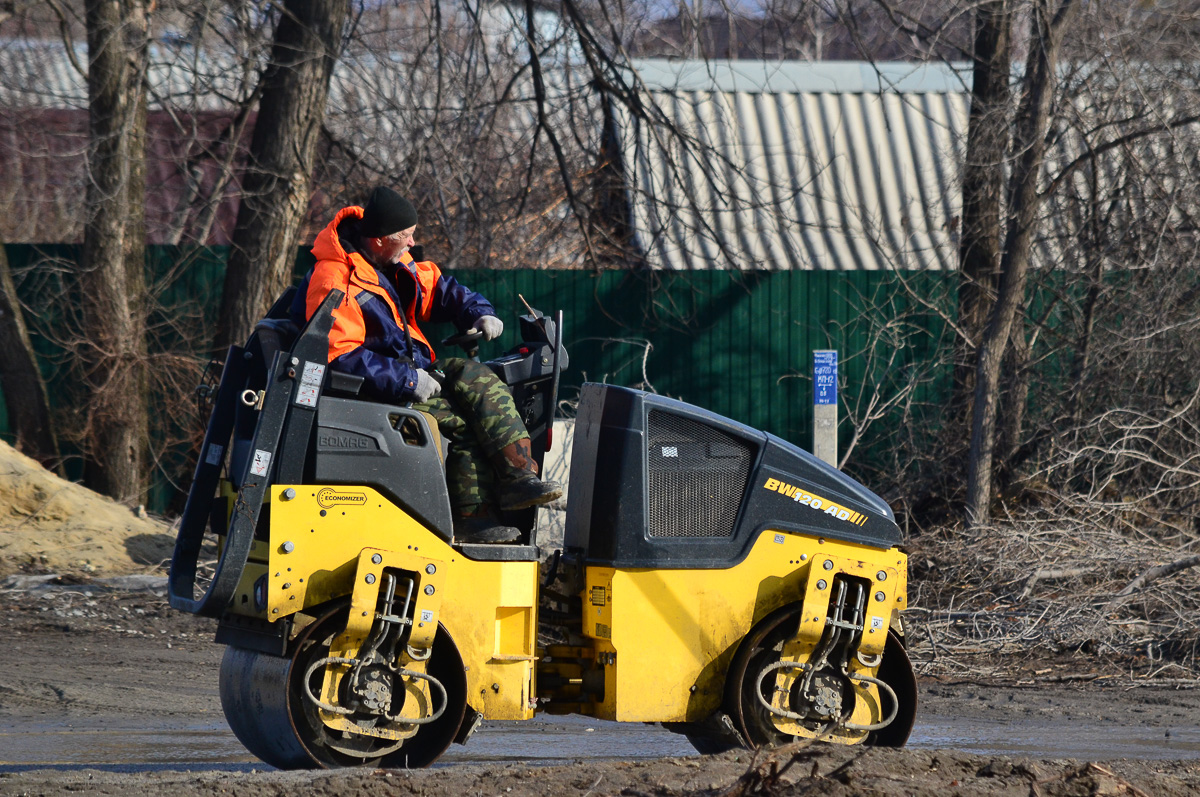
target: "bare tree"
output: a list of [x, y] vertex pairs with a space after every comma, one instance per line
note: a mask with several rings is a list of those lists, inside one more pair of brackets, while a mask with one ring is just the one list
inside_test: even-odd
[[146, 375], [145, 300], [145, 155], [147, 105], [146, 80], [150, 5], [146, 0], [87, 0], [86, 9], [88, 52], [89, 149], [88, 154], [87, 217], [80, 277], [82, 314], [86, 340], [81, 342], [84, 378], [87, 386], [87, 481], [94, 489], [121, 500], [141, 501], [146, 487], [149, 430]]
[[420, 211], [419, 235], [429, 255], [444, 267], [576, 267], [589, 261], [587, 225], [595, 206], [590, 179], [599, 149], [601, 104], [586, 67], [581, 65], [575, 23], [537, 3], [507, 5], [462, 0], [425, 6], [407, 3], [364, 12], [334, 78], [326, 129], [331, 147], [322, 164], [322, 183], [331, 202], [360, 202], [373, 183], [386, 182], [411, 196]]
[[58, 444], [50, 416], [49, 402], [44, 381], [38, 368], [35, 354], [28, 332], [2, 241], [0, 241], [0, 387], [4, 392], [10, 427], [15, 436], [18, 449], [48, 467], [56, 469], [60, 467]]
[[[1193, 275], [1195, 162], [1198, 81], [1179, 65], [1193, 60], [1198, 36], [1194, 11], [1178, 4], [1044, 2], [1040, 0], [873, 0], [839, 5], [841, 20], [865, 57], [893, 47], [871, 18], [891, 20], [895, 37], [930, 55], [951, 56], [956, 45], [972, 60], [972, 92], [964, 158], [957, 313], [945, 319], [956, 330], [954, 391], [938, 443], [944, 459], [956, 463], [965, 417], [973, 417], [966, 513], [976, 524], [988, 521], [998, 491], [1011, 499], [1028, 482], [1085, 471], [1104, 482], [1101, 473], [1138, 473], [1144, 494], [1167, 498], [1154, 479], [1187, 485], [1182, 445], [1189, 413], [1171, 413], [1137, 389], [1100, 393], [1098, 385], [1170, 383], [1172, 398], [1190, 395], [1192, 382], [1165, 371], [1120, 371], [1131, 366], [1132, 348], [1113, 344], [1134, 328], [1155, 345], [1176, 344], [1175, 329], [1187, 328]], [[1144, 427], [1120, 414], [1133, 408], [1156, 421], [1154, 439], [1170, 442], [1170, 456], [1148, 455], [1146, 439], [1116, 429]], [[953, 464], [939, 476], [930, 470], [928, 489], [956, 499]], [[1172, 290], [1155, 288], [1157, 314], [1144, 299], [1150, 281], [1169, 280]], [[1063, 489], [1095, 489], [1073, 477], [1055, 484]], [[959, 42], [963, 18], [973, 21], [972, 39]], [[1143, 294], [1127, 296], [1124, 283], [1138, 283]], [[1137, 367], [1158, 369], [1156, 356]], [[1025, 59], [1024, 69], [1013, 69], [1016, 58]]]
[[262, 77], [262, 96], [243, 183], [243, 194], [226, 275], [215, 345], [218, 350], [246, 338], [253, 326], [283, 287], [290, 281], [300, 229], [307, 215], [318, 143], [325, 112], [330, 77], [342, 43], [342, 32], [349, 5], [348, 0], [287, 0], [276, 28], [270, 64]]
[[[963, 329], [982, 332], [994, 297], [1002, 250], [1002, 217], [1004, 209], [1004, 170], [1008, 149], [1010, 125], [1011, 33], [1013, 11], [1010, 0], [985, 0], [976, 8], [970, 112], [967, 143], [962, 182], [962, 233], [959, 246], [961, 275], [957, 317]], [[955, 405], [968, 409], [974, 383], [972, 362], [975, 356], [978, 340], [959, 339], [957, 347], [961, 353], [955, 359]]]
[[1037, 2], [1034, 7], [1032, 30], [1020, 104], [1014, 122], [1013, 150], [1016, 154], [1010, 185], [1010, 209], [1001, 264], [997, 298], [980, 342], [978, 353], [967, 484], [967, 513], [971, 524], [983, 523], [989, 518], [997, 415], [999, 406], [1001, 367], [1018, 312], [1025, 300], [1025, 290], [1042, 196], [1038, 193], [1038, 180], [1042, 170], [1059, 58], [1064, 33], [1080, 9], [1076, 0], [1063, 0], [1057, 3]]

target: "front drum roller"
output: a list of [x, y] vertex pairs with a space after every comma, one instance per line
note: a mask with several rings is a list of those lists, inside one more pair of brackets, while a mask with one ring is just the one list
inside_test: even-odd
[[[729, 670], [726, 682], [725, 709], [734, 727], [751, 747], [771, 747], [793, 742], [797, 738], [779, 731], [755, 694], [759, 684], [758, 674], [766, 667], [779, 660], [783, 643], [795, 634], [802, 606], [792, 605], [776, 610], [761, 621], [742, 642]], [[894, 719], [886, 727], [868, 733], [864, 744], [876, 746], [902, 747], [910, 735], [915, 719], [917, 696], [915, 674], [899, 637], [889, 630], [877, 677], [891, 688], [898, 702]], [[891, 715], [893, 707], [891, 698], [885, 690], [881, 690], [883, 716]], [[770, 695], [763, 696], [769, 702]]]
[[[324, 726], [305, 692], [303, 680], [312, 663], [329, 655], [330, 644], [346, 627], [349, 608], [344, 602], [310, 624], [290, 643], [286, 658], [228, 646], [220, 669], [220, 696], [227, 722], [239, 740], [255, 756], [278, 769], [304, 769], [367, 766], [390, 768], [424, 768], [441, 757], [457, 734], [466, 710], [466, 678], [461, 656], [445, 628], [439, 624], [426, 670], [446, 688], [446, 708], [434, 722], [420, 726], [415, 735], [400, 742], [359, 735], [347, 737]], [[325, 669], [317, 667], [308, 686], [313, 694], [320, 694]]]

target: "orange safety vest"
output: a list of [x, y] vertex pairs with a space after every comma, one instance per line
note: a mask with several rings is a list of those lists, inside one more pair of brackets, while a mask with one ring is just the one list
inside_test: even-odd
[[420, 342], [428, 349], [430, 362], [436, 358], [433, 348], [416, 322], [429, 320], [437, 284], [442, 274], [437, 265], [429, 261], [415, 262], [406, 251], [400, 261], [414, 273], [420, 289], [414, 293], [413, 304], [402, 313], [387, 289], [382, 286], [377, 271], [357, 252], [346, 253], [337, 234], [338, 225], [348, 217], [361, 218], [364, 210], [357, 205], [342, 209], [316, 238], [312, 251], [317, 261], [309, 278], [306, 299], [306, 317], [311, 317], [330, 290], [337, 288], [347, 294], [333, 315], [333, 324], [329, 337], [328, 362], [364, 344], [366, 329], [361, 305], [368, 299], [363, 293], [370, 294], [370, 300], [382, 300], [390, 310], [391, 317], [401, 335], [406, 328], [415, 343]]

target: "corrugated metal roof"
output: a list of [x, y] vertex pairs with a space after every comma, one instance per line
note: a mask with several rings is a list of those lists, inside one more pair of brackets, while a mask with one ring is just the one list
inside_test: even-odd
[[647, 86], [664, 90], [766, 93], [875, 93], [888, 91], [902, 93], [951, 93], [969, 90], [970, 64], [947, 66], [940, 64], [904, 62], [900, 63], [769, 61], [740, 60], [708, 61], [687, 61], [656, 59], [643, 59], [633, 62], [640, 79]]
[[[158, 39], [149, 45], [149, 81], [150, 107], [205, 111], [229, 110], [237, 107], [254, 88], [266, 52], [251, 57], [220, 46], [196, 47], [183, 40]], [[329, 94], [329, 113], [370, 111], [390, 114], [401, 108], [443, 106], [473, 99], [448, 97], [432, 88], [414, 92], [410, 84], [421, 78], [432, 84], [439, 78], [437, 60], [426, 60], [404, 51], [374, 50], [360, 46], [344, 51], [335, 64]], [[87, 109], [87, 79], [76, 66], [86, 70], [88, 57], [86, 41], [78, 41], [69, 49], [61, 39], [0, 38], [0, 108]], [[501, 61], [512, 51], [525, 49], [524, 5], [518, 8], [502, 4], [486, 4], [469, 21], [482, 26], [491, 57], [498, 59], [489, 66], [499, 73], [504, 62], [516, 73], [521, 73], [522, 60]], [[574, 57], [574, 48], [557, 46], [542, 54], [548, 90], [562, 89], [555, 63]], [[548, 39], [554, 39], [554, 27], [562, 19], [555, 13], [537, 9], [534, 20]]]
[[690, 62], [648, 60], [633, 62], [643, 95], [684, 138], [667, 135], [667, 125], [635, 121], [621, 105], [616, 110], [635, 236], [651, 267], [662, 269], [951, 269], [957, 266], [957, 231], [961, 205], [959, 185], [969, 106], [966, 69], [935, 65], [846, 63]]
[[[327, 118], [368, 146], [395, 138], [398, 130], [412, 123], [398, 111], [467, 111], [479, 97], [459, 97], [445, 90], [434, 65], [413, 58], [409, 53], [359, 49], [344, 53], [335, 64], [329, 90]], [[149, 77], [150, 109], [174, 108], [186, 111], [228, 111], [237, 109], [254, 87], [263, 64], [248, 60], [227, 49], [155, 42], [149, 48]], [[87, 69], [87, 43], [77, 43], [70, 51], [61, 40], [8, 39], [0, 39], [0, 108], [87, 110], [87, 81], [75, 64]], [[548, 64], [545, 84], [553, 104], [568, 92], [561, 69], [555, 69], [552, 58], [544, 54], [544, 64]], [[532, 83], [521, 73], [519, 61], [511, 67], [518, 75], [510, 104], [532, 101]], [[513, 26], [497, 16], [507, 9], [492, 6], [482, 16], [490, 29], [511, 33]], [[531, 131], [534, 118], [532, 109], [516, 121]]]
[[[75, 43], [71, 54], [61, 40], [3, 39], [0, 43], [0, 108], [87, 109], [87, 80], [70, 60], [86, 68], [88, 57], [86, 42]], [[256, 65], [239, 63], [233, 54], [196, 49], [186, 45], [174, 46], [153, 43], [150, 48], [148, 81], [151, 108], [168, 106], [200, 111], [224, 110], [234, 106], [248, 90], [241, 79], [245, 70]]]

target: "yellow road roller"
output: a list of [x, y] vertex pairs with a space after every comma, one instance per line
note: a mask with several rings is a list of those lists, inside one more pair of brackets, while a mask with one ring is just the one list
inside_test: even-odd
[[[906, 602], [907, 562], [890, 507], [867, 488], [778, 437], [670, 398], [608, 384], [583, 385], [574, 432], [564, 542], [547, 559], [538, 546], [537, 510], [515, 512], [503, 519], [523, 532], [521, 541], [499, 546], [455, 542], [444, 474], [445, 445], [432, 418], [412, 408], [363, 400], [360, 379], [327, 367], [327, 335], [341, 293], [333, 290], [303, 330], [289, 325], [284, 296], [243, 347], [235, 345], [198, 393], [211, 414], [173, 554], [168, 593], [173, 608], [216, 619], [216, 642], [225, 645], [219, 689], [228, 724], [251, 753], [278, 768], [423, 767], [437, 760], [451, 743], [466, 744], [484, 720], [527, 720], [542, 712], [662, 725], [687, 737], [700, 753], [818, 738], [841, 744], [904, 745], [913, 726], [917, 692], [900, 618]], [[532, 312], [519, 318], [523, 342], [488, 365], [511, 387], [540, 463], [550, 445], [560, 372], [568, 365], [561, 317]], [[218, 554], [214, 572], [198, 564], [213, 544]], [[471, 336], [458, 335], [446, 342], [472, 347]]]

